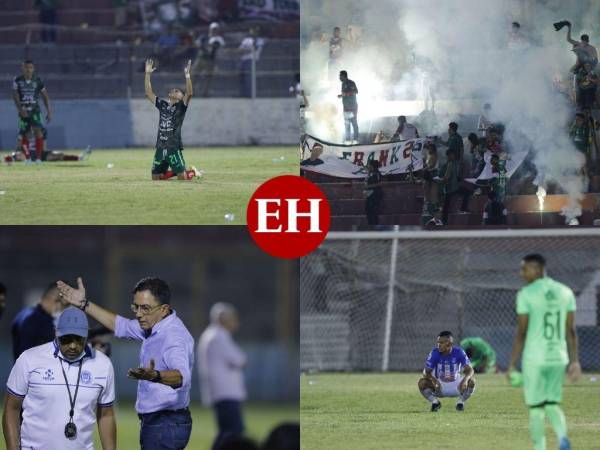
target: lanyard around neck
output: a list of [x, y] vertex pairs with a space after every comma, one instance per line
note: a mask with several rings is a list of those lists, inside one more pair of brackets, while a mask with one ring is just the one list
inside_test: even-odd
[[75, 402], [77, 397], [80, 380], [81, 370], [82, 370], [83, 358], [80, 360], [75, 392], [73, 397], [71, 396], [71, 392], [69, 387], [69, 383], [62, 363], [62, 359], [59, 358], [61, 368], [69, 396], [70, 406], [69, 417], [70, 415], [70, 422], [74, 421], [73, 420]]

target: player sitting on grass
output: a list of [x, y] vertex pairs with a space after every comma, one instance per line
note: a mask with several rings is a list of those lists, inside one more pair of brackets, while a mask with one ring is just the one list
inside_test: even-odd
[[[436, 413], [441, 407], [440, 397], [459, 397], [456, 406], [456, 411], [464, 411], [464, 402], [473, 394], [475, 387], [474, 371], [466, 354], [459, 346], [453, 346], [453, 337], [451, 331], [442, 331], [437, 337], [437, 347], [432, 349], [426, 361], [423, 376], [418, 382], [418, 386], [421, 393], [431, 404], [431, 411]], [[464, 373], [461, 377], [461, 370]]]
[[569, 287], [552, 279], [546, 275], [544, 257], [538, 254], [531, 254], [524, 257], [521, 264], [521, 276], [527, 284], [517, 293], [516, 310], [518, 317], [518, 326], [508, 370], [509, 381], [522, 351], [522, 374], [525, 402], [529, 409], [529, 429], [535, 450], [546, 450], [545, 419], [547, 417], [557, 437], [560, 450], [570, 450], [571, 446], [567, 436], [566, 419], [560, 405], [566, 368], [568, 363], [568, 377], [575, 382], [581, 375], [581, 368], [578, 357], [577, 336], [575, 325], [575, 314], [576, 306], [574, 293]]
[[166, 180], [176, 175], [179, 180], [192, 179], [198, 175], [198, 172], [193, 166], [190, 170], [186, 170], [182, 151], [181, 130], [189, 102], [193, 94], [193, 90], [190, 72], [191, 59], [184, 70], [186, 81], [186, 93], [176, 88], [169, 91], [167, 99], [157, 97], [153, 92], [151, 84], [151, 74], [155, 69], [153, 59], [147, 59], [145, 66], [145, 90], [146, 96], [160, 112], [159, 124], [155, 154], [152, 169], [152, 180]]

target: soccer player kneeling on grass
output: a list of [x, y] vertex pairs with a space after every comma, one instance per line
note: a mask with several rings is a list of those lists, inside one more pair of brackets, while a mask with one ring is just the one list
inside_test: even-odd
[[463, 411], [465, 401], [473, 394], [475, 387], [474, 371], [464, 350], [458, 346], [453, 346], [453, 337], [451, 331], [443, 331], [437, 336], [437, 347], [433, 348], [426, 361], [423, 376], [418, 383], [420, 392], [431, 404], [431, 411], [436, 413], [441, 407], [440, 397], [459, 397], [456, 406], [456, 411]]
[[186, 88], [186, 93], [176, 88], [170, 90], [167, 99], [159, 98], [153, 93], [151, 83], [151, 74], [155, 69], [153, 60], [147, 59], [145, 67], [145, 90], [146, 96], [160, 112], [159, 124], [156, 148], [152, 169], [152, 180], [166, 180], [176, 175], [179, 180], [192, 179], [200, 173], [192, 166], [191, 170], [186, 170], [185, 163], [182, 152], [181, 130], [189, 102], [193, 94], [192, 82], [190, 73], [191, 59], [185, 68]]
[[521, 275], [527, 284], [517, 293], [516, 310], [518, 317], [518, 326], [508, 371], [509, 380], [522, 350], [522, 367], [525, 402], [529, 408], [529, 429], [535, 450], [546, 450], [545, 419], [547, 417], [557, 437], [560, 450], [570, 450], [571, 446], [567, 437], [566, 420], [560, 405], [566, 366], [569, 362], [568, 373], [570, 379], [575, 382], [581, 375], [581, 367], [578, 359], [577, 336], [575, 325], [575, 297], [572, 290], [565, 285], [547, 277], [545, 270], [545, 260], [540, 254], [531, 254], [524, 257], [521, 264]]

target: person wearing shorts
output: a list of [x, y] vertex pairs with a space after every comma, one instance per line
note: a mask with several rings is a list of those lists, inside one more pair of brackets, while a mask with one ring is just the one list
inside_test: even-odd
[[581, 367], [578, 359], [577, 340], [575, 325], [575, 297], [573, 291], [567, 286], [552, 279], [546, 275], [544, 257], [539, 254], [529, 254], [521, 260], [521, 276], [527, 284], [517, 293], [516, 310], [519, 321], [508, 371], [509, 379], [522, 352], [522, 371], [525, 402], [529, 409], [529, 426], [531, 439], [535, 450], [546, 450], [545, 419], [548, 419], [556, 435], [560, 450], [571, 450], [570, 442], [567, 436], [566, 419], [560, 405], [562, 398], [562, 390], [567, 364], [569, 378], [575, 382], [581, 375]]
[[159, 111], [160, 115], [155, 154], [152, 166], [152, 180], [164, 180], [176, 176], [179, 180], [192, 179], [198, 174], [196, 169], [187, 170], [182, 152], [181, 129], [193, 91], [190, 72], [191, 66], [191, 59], [185, 69], [186, 85], [186, 92], [176, 88], [170, 90], [167, 98], [160, 98], [153, 93], [150, 80], [151, 74], [155, 69], [153, 60], [147, 59], [145, 67], [145, 88], [146, 96], [155, 106]]
[[442, 331], [438, 336], [436, 345], [428, 355], [422, 377], [418, 382], [419, 391], [426, 400], [431, 403], [431, 412], [437, 412], [442, 406], [438, 398], [449, 397], [457, 397], [456, 411], [463, 411], [465, 402], [474, 393], [475, 387], [474, 371], [467, 355], [461, 347], [453, 345], [453, 334], [449, 331]]

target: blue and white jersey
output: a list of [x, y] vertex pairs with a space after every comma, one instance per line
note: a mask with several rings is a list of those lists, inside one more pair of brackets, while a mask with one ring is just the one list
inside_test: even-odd
[[[32, 348], [23, 352], [11, 370], [7, 384], [8, 393], [23, 399], [23, 420], [21, 426], [21, 448], [40, 450], [93, 450], [93, 433], [96, 423], [96, 406], [111, 406], [115, 399], [113, 365], [108, 357], [87, 347], [83, 357], [72, 363], [63, 359], [56, 343], [52, 341]], [[64, 369], [72, 397], [75, 392], [81, 359], [83, 360], [79, 380], [79, 387], [74, 410], [74, 422], [77, 427], [76, 439], [67, 439], [64, 434], [65, 425], [69, 422], [70, 401], [61, 367]]]
[[460, 378], [462, 370], [466, 365], [470, 365], [470, 360], [462, 348], [455, 346], [450, 350], [452, 351], [445, 355], [441, 354], [437, 348], [433, 348], [427, 358], [425, 365], [425, 369], [432, 369], [434, 377], [443, 382], [453, 382]]

